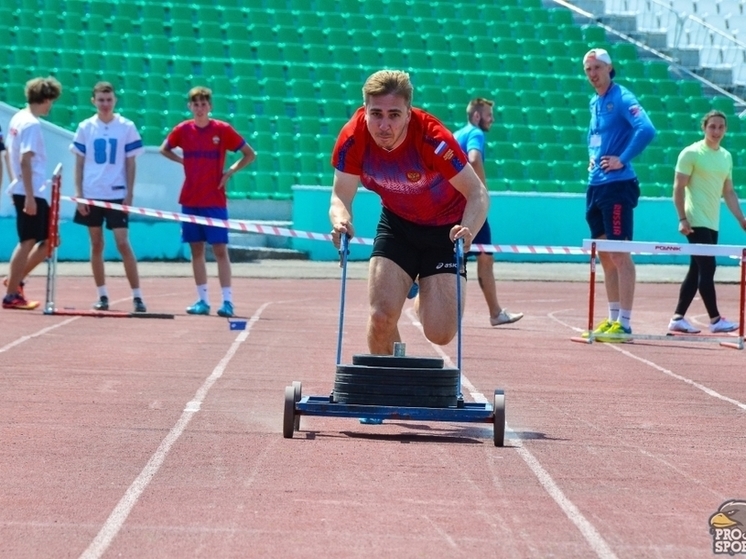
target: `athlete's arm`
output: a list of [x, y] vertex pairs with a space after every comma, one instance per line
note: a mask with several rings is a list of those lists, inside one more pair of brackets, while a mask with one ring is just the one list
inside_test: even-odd
[[679, 218], [678, 229], [682, 234], [687, 235], [693, 232], [691, 226], [686, 217], [685, 208], [685, 189], [688, 185], [690, 180], [690, 176], [684, 173], [676, 172], [675, 174], [673, 200], [676, 211]]
[[231, 165], [223, 174], [219, 187], [221, 189], [225, 188], [227, 182], [231, 176], [254, 161], [256, 157], [254, 150], [246, 142], [240, 149], [242, 157]]
[[463, 237], [465, 252], [469, 250], [473, 237], [482, 227], [486, 219], [489, 206], [489, 196], [486, 188], [475, 172], [471, 165], [465, 165], [463, 169], [448, 181], [467, 199], [461, 223], [453, 227], [451, 231], [451, 239], [455, 240]]
[[11, 165], [10, 160], [9, 152], [6, 150], [4, 153], [4, 159], [8, 174], [8, 182], [11, 182], [15, 180], [15, 179]]
[[136, 156], [125, 158], [125, 166], [126, 194], [123, 203], [128, 206], [132, 205], [134, 190], [136, 171]]
[[740, 206], [738, 197], [733, 186], [732, 180], [730, 178], [725, 180], [723, 191], [723, 198], [729, 210], [738, 221], [740, 226], [746, 231], [746, 219]]
[[477, 149], [470, 149], [467, 155], [469, 161], [478, 177], [486, 187], [487, 185], [486, 180], [486, 176], [482, 156], [481, 151]]
[[359, 176], [335, 170], [329, 213], [330, 221], [332, 225], [332, 239], [334, 246], [338, 248], [340, 245], [341, 234], [345, 234], [351, 237], [354, 236], [354, 229], [352, 225], [352, 203], [355, 195], [358, 189], [359, 181]]
[[625, 149], [618, 157], [620, 163], [624, 166], [641, 153], [654, 138], [656, 134], [656, 130], [647, 114], [634, 96], [630, 94], [625, 94], [621, 97], [622, 103], [620, 109], [623, 113], [624, 118], [632, 125], [634, 131], [633, 135]]
[[32, 159], [35, 154], [31, 151], [28, 151], [22, 154], [20, 163], [21, 169], [21, 176], [24, 188], [25, 197], [24, 208], [24, 212], [28, 215], [36, 215], [37, 210], [36, 203], [34, 196], [33, 188]]
[[[76, 197], [80, 198], [84, 198], [83, 187], [84, 166], [85, 160], [85, 156], [76, 153], [75, 156], [74, 181]], [[80, 202], [77, 205], [78, 212], [82, 215], [88, 215], [89, 211], [88, 205]]]
[[168, 145], [168, 141], [167, 140], [162, 143], [159, 150], [162, 155], [171, 160], [175, 162], [183, 165], [183, 158], [174, 153], [172, 148]]

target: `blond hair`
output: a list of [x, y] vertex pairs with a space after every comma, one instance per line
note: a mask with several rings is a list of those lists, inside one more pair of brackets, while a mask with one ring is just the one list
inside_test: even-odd
[[58, 80], [51, 76], [43, 78], [41, 77], [34, 78], [28, 81], [25, 86], [25, 95], [26, 99], [29, 104], [41, 104], [48, 100], [56, 100], [62, 94], [62, 86]]
[[196, 86], [191, 89], [188, 93], [188, 99], [190, 103], [201, 100], [204, 101], [211, 102], [212, 92], [209, 88], [202, 86]]
[[471, 100], [468, 104], [466, 110], [467, 115], [467, 119], [470, 120], [475, 111], [478, 111], [481, 116], [482, 111], [485, 106], [494, 107], [494, 101], [484, 98], [479, 97]]
[[391, 94], [403, 98], [407, 106], [411, 107], [413, 92], [413, 87], [411, 83], [409, 74], [405, 72], [396, 70], [380, 70], [369, 76], [365, 82], [362, 89], [364, 104], [368, 104], [370, 97], [377, 97]]

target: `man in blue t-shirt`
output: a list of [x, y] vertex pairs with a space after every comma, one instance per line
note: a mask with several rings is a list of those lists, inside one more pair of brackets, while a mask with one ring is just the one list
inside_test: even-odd
[[[485, 133], [489, 131], [494, 121], [493, 110], [493, 101], [482, 98], [474, 98], [467, 105], [467, 116], [468, 124], [454, 133], [455, 137], [481, 181], [487, 186], [486, 176], [484, 168], [485, 141]], [[478, 281], [489, 309], [491, 326], [496, 326], [515, 322], [523, 318], [523, 313], [512, 313], [500, 306], [497, 296], [493, 269], [494, 259], [492, 251], [470, 251], [467, 256], [472, 254], [476, 255]], [[487, 220], [472, 241], [473, 244], [492, 245], [490, 223]]]
[[[639, 183], [630, 162], [654, 139], [656, 131], [645, 111], [630, 91], [612, 81], [615, 74], [610, 56], [605, 49], [591, 49], [584, 57], [583, 63], [585, 74], [596, 93], [590, 101], [590, 124], [588, 134], [589, 166], [589, 183], [586, 195], [586, 219], [590, 228], [591, 237], [595, 239], [633, 240], [633, 210], [636, 206], [640, 195]], [[635, 267], [630, 254], [625, 252], [600, 252], [599, 256], [604, 272], [610, 315], [593, 331], [599, 341], [625, 341], [632, 332], [630, 324], [636, 277]]]

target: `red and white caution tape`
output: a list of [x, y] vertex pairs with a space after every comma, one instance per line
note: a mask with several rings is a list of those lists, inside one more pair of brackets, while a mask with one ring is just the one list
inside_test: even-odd
[[[63, 200], [110, 209], [123, 211], [127, 213], [167, 220], [185, 222], [230, 229], [244, 232], [311, 240], [331, 241], [331, 235], [258, 224], [250, 221], [230, 219], [226, 220], [190, 215], [186, 214], [118, 204], [110, 202], [66, 196], [60, 196]], [[588, 255], [592, 251], [581, 247], [551, 246], [501, 245], [472, 244], [470, 251], [476, 252], [480, 251], [485, 252], [521, 254], [550, 255]], [[350, 240], [350, 244], [373, 245], [373, 239], [361, 237], [354, 237]]]

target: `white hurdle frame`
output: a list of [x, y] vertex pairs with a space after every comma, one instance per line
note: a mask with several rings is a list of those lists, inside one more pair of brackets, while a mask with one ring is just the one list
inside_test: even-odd
[[[632, 340], [659, 340], [689, 342], [719, 342], [721, 346], [742, 350], [744, 346], [744, 324], [746, 289], [746, 247], [734, 245], [682, 244], [663, 242], [642, 242], [599, 239], [583, 239], [583, 249], [590, 249], [590, 277], [587, 338], [573, 338], [573, 340], [592, 344], [595, 338], [593, 332], [595, 297], [596, 264], [597, 252], [620, 252], [634, 254], [647, 254], [723, 256], [738, 258], [740, 262], [740, 277], [739, 318], [738, 337], [734, 340], [733, 336], [699, 335], [631, 335]], [[627, 336], [619, 335], [621, 340]]]

